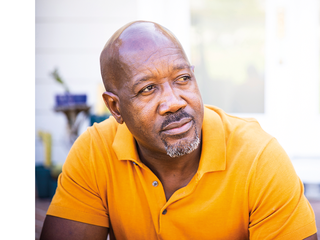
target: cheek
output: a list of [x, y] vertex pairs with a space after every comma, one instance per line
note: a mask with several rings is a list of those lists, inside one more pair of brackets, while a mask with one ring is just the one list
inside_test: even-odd
[[156, 119], [157, 107], [157, 100], [154, 96], [153, 98], [145, 98], [142, 100], [138, 99], [134, 99], [134, 100], [130, 102], [130, 108], [135, 109], [134, 112], [135, 110], [134, 114], [139, 115], [139, 120], [147, 124], [148, 123], [150, 123], [150, 121], [154, 121], [155, 117]]
[[136, 135], [145, 136], [146, 136], [155, 130], [155, 123], [156, 115], [155, 117], [154, 112], [152, 109], [151, 104], [138, 102], [139, 101], [132, 101], [130, 102], [124, 103], [125, 107], [121, 109], [125, 110], [122, 113], [123, 118], [130, 131]]
[[199, 108], [202, 108], [203, 104], [200, 92], [199, 91], [197, 88], [193, 88], [186, 92], [185, 93], [184, 95], [186, 99], [185, 99], [192, 108], [194, 108], [195, 111], [200, 110]]
[[197, 88], [195, 88], [194, 91], [192, 91], [188, 92], [187, 99], [188, 97], [188, 103], [192, 110], [193, 110], [193, 114], [197, 121], [199, 125], [203, 126], [202, 125], [204, 110], [203, 102], [200, 94]]

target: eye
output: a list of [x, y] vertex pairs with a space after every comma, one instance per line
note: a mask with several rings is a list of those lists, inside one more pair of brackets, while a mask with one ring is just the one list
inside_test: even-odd
[[155, 88], [155, 86], [153, 85], [149, 85], [147, 86], [141, 90], [140, 91], [139, 93], [146, 94], [148, 94], [152, 92]]
[[181, 76], [183, 77], [179, 77], [176, 81], [178, 83], [187, 83], [188, 81], [191, 77], [189, 76]]

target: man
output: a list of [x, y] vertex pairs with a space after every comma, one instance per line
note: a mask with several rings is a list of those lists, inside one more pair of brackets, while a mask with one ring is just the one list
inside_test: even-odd
[[166, 29], [155, 23], [139, 21], [128, 24], [119, 30], [110, 38], [101, 54], [101, 72], [106, 91], [102, 96], [113, 117], [90, 128], [80, 136], [70, 151], [59, 179], [56, 193], [48, 210], [42, 233], [41, 239], [106, 239], [109, 232], [112, 239], [224, 239], [317, 239], [314, 214], [310, 205], [303, 194], [303, 185], [297, 176], [287, 155], [274, 138], [263, 131], [254, 119], [242, 119], [228, 115], [218, 108], [203, 105], [194, 74], [194, 67], [190, 65], [178, 40]]

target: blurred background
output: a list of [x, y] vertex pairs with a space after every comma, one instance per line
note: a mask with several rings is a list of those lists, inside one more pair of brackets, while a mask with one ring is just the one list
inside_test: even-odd
[[35, 165], [51, 166], [51, 175], [57, 175], [75, 138], [91, 125], [108, 117], [108, 112], [100, 95], [104, 91], [100, 74], [99, 55], [105, 43], [114, 32], [128, 22], [138, 20], [148, 20], [157, 22], [172, 31], [181, 42], [191, 63], [195, 66], [195, 74], [205, 103], [220, 107], [228, 113], [241, 117], [254, 117], [259, 121], [263, 129], [277, 138], [292, 160], [298, 174], [307, 187], [306, 193], [310, 199], [319, 199], [320, 169], [320, 11], [320, 0], [156, 0], [35, 0], [35, 41]]

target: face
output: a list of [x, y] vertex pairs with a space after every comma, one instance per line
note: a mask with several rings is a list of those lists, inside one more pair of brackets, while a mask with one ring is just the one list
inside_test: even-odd
[[180, 47], [165, 39], [158, 40], [157, 48], [154, 44], [147, 41], [139, 40], [139, 47], [131, 42], [127, 45], [123, 44], [119, 51], [121, 57], [122, 67], [125, 72], [125, 78], [117, 88], [117, 93], [119, 100], [119, 108], [121, 117], [136, 140], [140, 149], [158, 154], [164, 154], [173, 157], [178, 157], [191, 152], [198, 147], [201, 136], [201, 130], [203, 119], [203, 104], [193, 71], [193, 67], [191, 67]]

